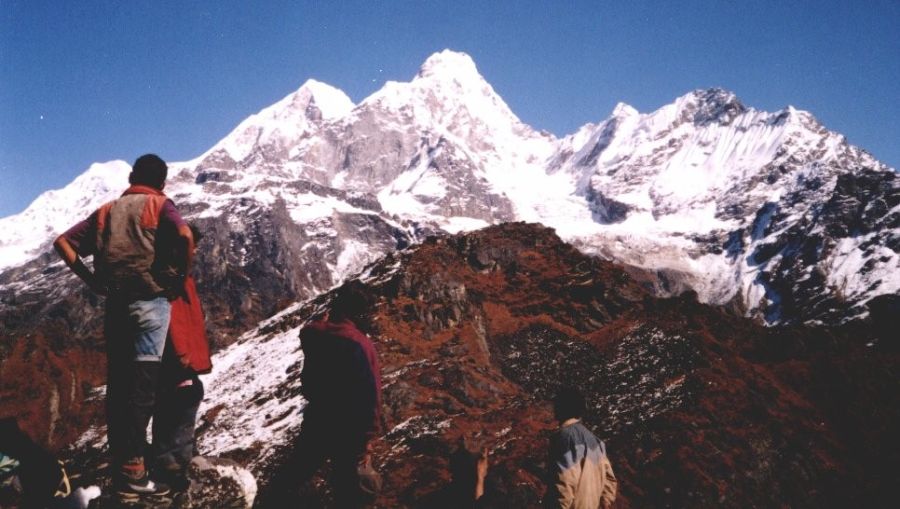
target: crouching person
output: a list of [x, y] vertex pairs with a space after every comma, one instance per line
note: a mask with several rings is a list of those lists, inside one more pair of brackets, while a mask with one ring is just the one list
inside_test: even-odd
[[[1, 418], [0, 423], [0, 487], [9, 481], [21, 488], [22, 494], [21, 509], [87, 509], [91, 500], [100, 496], [100, 489], [96, 485], [87, 488], [79, 487], [73, 491], [63, 464], [47, 451], [33, 442], [29, 436], [20, 429], [15, 418]], [[4, 501], [0, 500], [0, 507], [5, 507]]]

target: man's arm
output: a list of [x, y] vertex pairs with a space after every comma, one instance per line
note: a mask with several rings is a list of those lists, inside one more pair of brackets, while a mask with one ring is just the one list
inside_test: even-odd
[[548, 459], [547, 483], [548, 487], [544, 502], [544, 508], [565, 509], [571, 507], [574, 501], [577, 483], [581, 476], [580, 464], [574, 462], [572, 456], [567, 456], [568, 448], [563, 438], [558, 433], [550, 439]]
[[180, 214], [171, 199], [166, 199], [161, 208], [159, 218], [160, 222], [159, 227], [161, 229], [165, 228], [169, 235], [174, 231], [174, 236], [168, 236], [169, 242], [173, 242], [167, 248], [173, 250], [174, 257], [173, 262], [177, 271], [181, 274], [188, 275], [192, 265], [194, 246], [194, 240], [190, 227]]
[[485, 481], [488, 470], [488, 452], [487, 447], [483, 448], [480, 456], [476, 464], [476, 485], [474, 493], [474, 500], [477, 502], [482, 499], [485, 491]]
[[179, 252], [182, 253], [182, 257], [179, 261], [180, 265], [179, 270], [185, 275], [189, 274], [191, 269], [194, 251], [194, 241], [192, 233], [189, 226], [187, 224], [183, 224], [177, 227], [178, 239], [180, 246]]
[[618, 481], [612, 469], [610, 462], [604, 451], [601, 461], [601, 468], [603, 469], [605, 476], [605, 480], [601, 495], [601, 508], [606, 509], [612, 507], [617, 495]]
[[60, 257], [73, 272], [88, 285], [91, 290], [100, 295], [106, 295], [107, 290], [92, 271], [86, 267], [71, 244], [65, 236], [61, 234], [54, 242], [54, 248]]

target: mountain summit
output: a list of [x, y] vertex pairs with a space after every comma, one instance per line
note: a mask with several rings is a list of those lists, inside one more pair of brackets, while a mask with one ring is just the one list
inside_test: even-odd
[[445, 49], [428, 57], [421, 67], [415, 78], [427, 78], [456, 80], [460, 82], [482, 82], [484, 81], [477, 69], [475, 62], [468, 54]]
[[[256, 258], [259, 249], [246, 234], [268, 216], [291, 238], [320, 248], [295, 248], [301, 265], [324, 263], [321, 274], [292, 283], [291, 297], [310, 297], [382, 254], [436, 231], [454, 232], [523, 219], [548, 225], [585, 252], [623, 263], [642, 273], [647, 285], [663, 296], [693, 289], [705, 303], [727, 304], [768, 323], [817, 321], [834, 322], [864, 316], [870, 298], [900, 291], [897, 218], [898, 182], [894, 172], [816, 121], [812, 115], [789, 107], [771, 114], [745, 105], [731, 92], [717, 88], [692, 91], [655, 111], [643, 114], [624, 104], [617, 105], [610, 117], [559, 140], [522, 123], [480, 74], [470, 55], [446, 50], [430, 56], [410, 83], [390, 82], [357, 105], [334, 87], [312, 80], [282, 100], [246, 119], [221, 141], [195, 160], [172, 164], [168, 191], [193, 220], [214, 222], [241, 240], [228, 240], [223, 252], [243, 264]], [[38, 199], [24, 213], [0, 220], [0, 269], [12, 270], [0, 292], [11, 292], [14, 286], [34, 287], [27, 262], [45, 252], [63, 225], [50, 217], [82, 217], [121, 191], [115, 180], [84, 190], [94, 168], [65, 189]], [[364, 224], [381, 233], [373, 235], [353, 229]], [[270, 253], [283, 267], [285, 254]]]

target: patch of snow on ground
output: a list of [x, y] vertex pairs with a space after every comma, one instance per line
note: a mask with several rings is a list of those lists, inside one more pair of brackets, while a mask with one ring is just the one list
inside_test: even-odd
[[458, 233], [462, 231], [471, 231], [483, 228], [489, 225], [486, 221], [479, 219], [464, 217], [451, 217], [445, 219], [442, 225], [443, 229], [452, 234]]
[[198, 439], [198, 448], [203, 455], [221, 455], [226, 452], [261, 447], [264, 454], [254, 459], [254, 463], [262, 462], [269, 447], [285, 436], [285, 428], [297, 428], [302, 421], [302, 410], [306, 402], [299, 393], [299, 378], [303, 357], [298, 337], [299, 326], [272, 336], [249, 336], [216, 355], [212, 372], [203, 379], [207, 389], [206, 396], [199, 412], [202, 420], [209, 416], [208, 422], [198, 423], [198, 427], [208, 425]]
[[367, 210], [361, 209], [353, 206], [344, 201], [334, 197], [324, 197], [311, 193], [305, 193], [285, 197], [289, 208], [291, 219], [300, 224], [309, 223], [324, 218], [330, 218], [335, 212], [361, 214], [372, 214], [372, 212]]

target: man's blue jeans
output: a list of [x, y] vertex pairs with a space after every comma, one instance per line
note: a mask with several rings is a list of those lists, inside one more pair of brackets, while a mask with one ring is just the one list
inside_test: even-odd
[[168, 300], [164, 297], [142, 300], [127, 300], [111, 296], [107, 300], [105, 326], [105, 335], [107, 347], [107, 393], [106, 404], [109, 447], [114, 462], [120, 464], [143, 456], [146, 446], [146, 431], [154, 407], [161, 360], [169, 325], [171, 309]]

